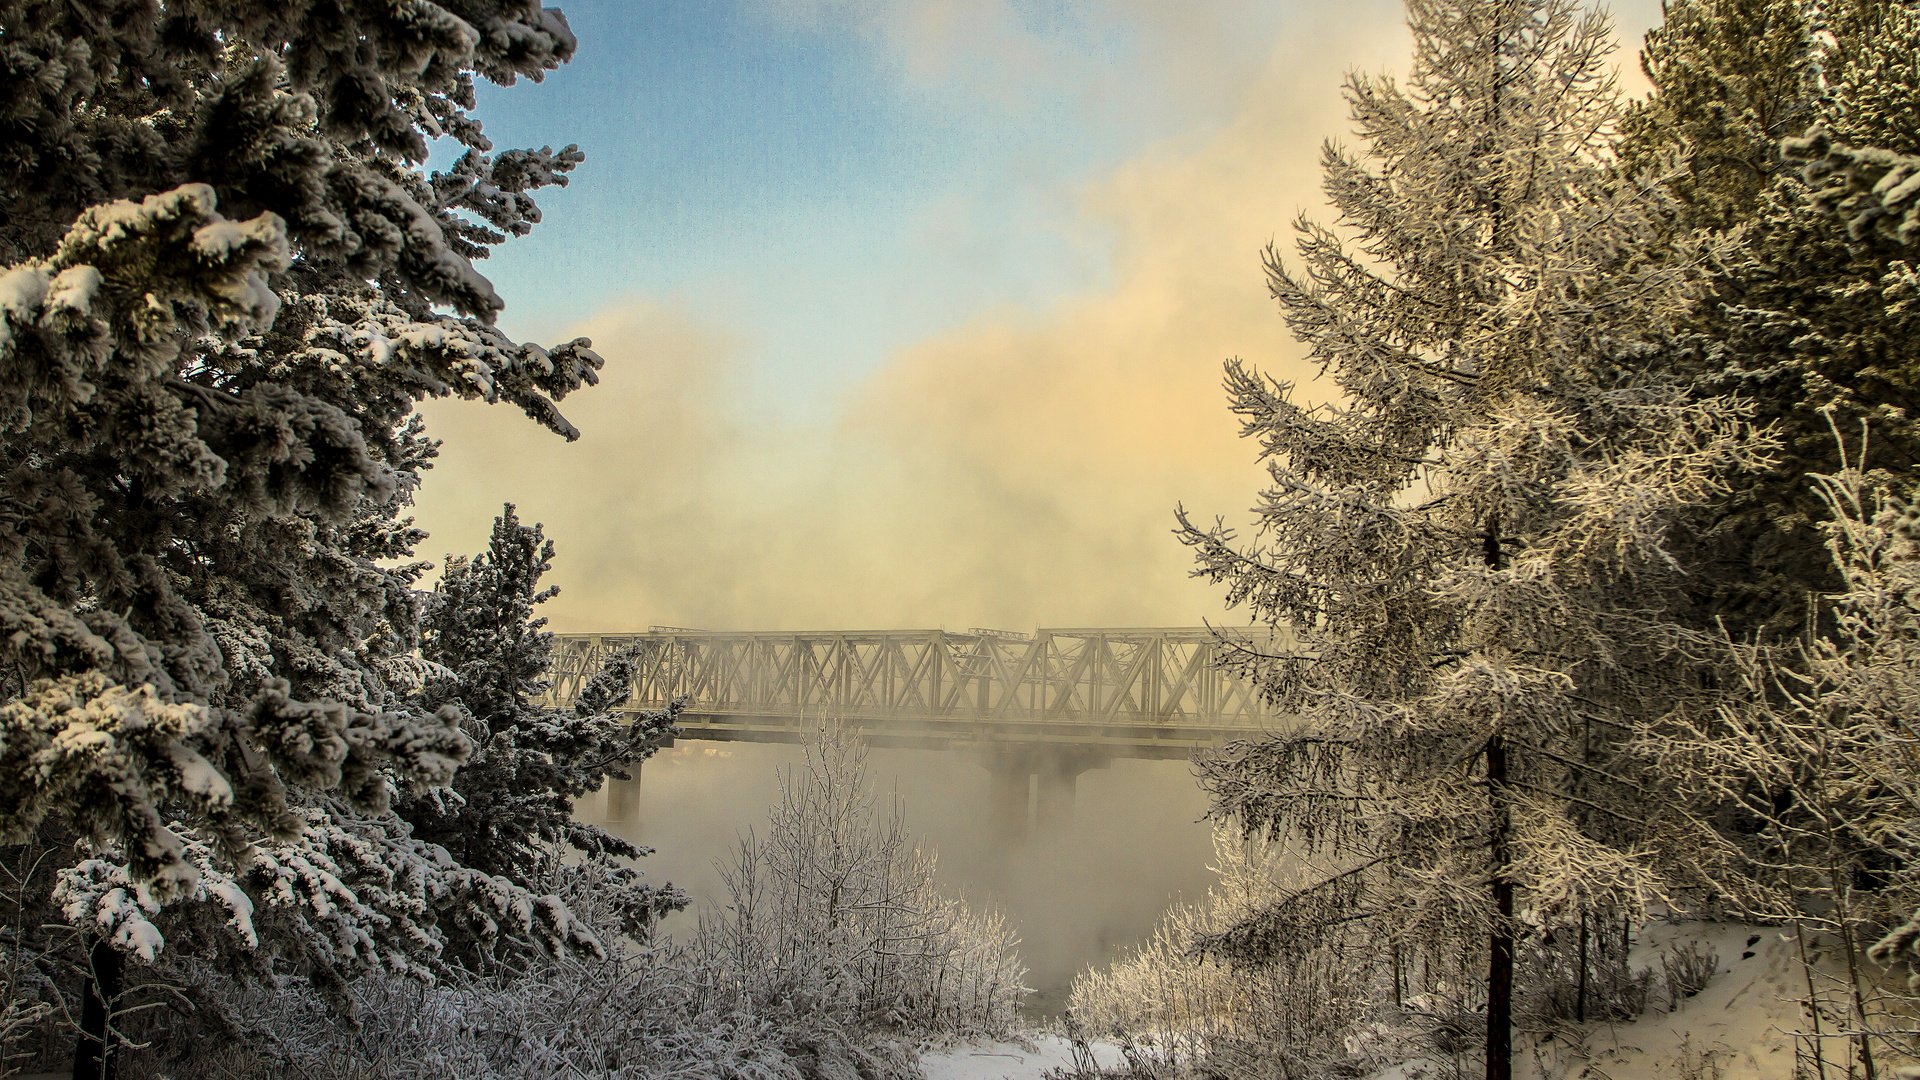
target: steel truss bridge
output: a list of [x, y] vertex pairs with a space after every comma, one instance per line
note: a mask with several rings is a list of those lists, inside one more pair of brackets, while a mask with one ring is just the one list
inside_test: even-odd
[[861, 730], [875, 746], [973, 747], [1004, 754], [1027, 750], [1055, 757], [1075, 751], [1095, 757], [1185, 758], [1199, 748], [1270, 729], [1278, 719], [1252, 686], [1223, 663], [1239, 650], [1298, 655], [1301, 644], [1285, 631], [1219, 631], [1209, 628], [1107, 629], [1043, 629], [1036, 632], [915, 630], [787, 632], [718, 632], [657, 627], [640, 634], [557, 635], [551, 700], [569, 703], [612, 656], [629, 651], [635, 659], [633, 710], [657, 709], [684, 698], [680, 738], [793, 742], [808, 728], [830, 718]]

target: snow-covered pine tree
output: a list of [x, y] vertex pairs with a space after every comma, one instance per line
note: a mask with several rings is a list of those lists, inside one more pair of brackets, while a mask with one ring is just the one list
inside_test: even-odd
[[[1870, 147], [1855, 147], [1835, 143], [1828, 129], [1817, 125], [1805, 138], [1786, 141], [1788, 156], [1807, 163], [1803, 174], [1813, 188], [1812, 199], [1815, 206], [1843, 218], [1849, 237], [1857, 241], [1874, 238], [1892, 243], [1920, 246], [1920, 156]], [[1911, 302], [1905, 289], [1887, 299]], [[1911, 267], [1898, 268], [1910, 274]]]
[[[417, 532], [402, 515], [434, 448], [410, 414], [422, 398], [451, 395], [511, 403], [560, 435], [574, 435], [555, 402], [594, 378], [601, 361], [582, 340], [550, 349], [513, 342], [492, 325], [502, 302], [472, 262], [539, 220], [531, 192], [566, 179], [577, 151], [493, 151], [472, 114], [475, 82], [535, 78], [570, 57], [576, 43], [561, 15], [530, 0], [301, 0], [240, 6], [219, 0], [0, 0], [0, 372], [0, 650], [7, 682], [0, 712], [0, 852], [20, 883], [9, 895], [41, 966], [67, 961], [109, 975], [125, 956], [239, 947], [241, 956], [325, 982], [367, 965], [430, 971], [450, 933], [545, 949], [596, 947], [558, 902], [460, 865], [389, 812], [396, 790], [446, 784], [471, 748], [454, 711], [426, 712], [410, 701], [404, 660], [414, 647]], [[86, 1000], [94, 1047], [102, 1045], [111, 986]], [[443, 171], [425, 166], [431, 138], [464, 149]], [[49, 911], [75, 929], [70, 938], [41, 931]]]
[[1663, 6], [1663, 23], [1649, 31], [1640, 61], [1657, 92], [1630, 108], [1621, 155], [1636, 171], [1659, 173], [1683, 207], [1682, 219], [1690, 226], [1725, 229], [1750, 219], [1769, 183], [1787, 168], [1779, 150], [1783, 139], [1801, 134], [1813, 122], [1817, 81], [1812, 69], [1815, 60], [1807, 0], [1671, 0]]
[[1211, 939], [1210, 948], [1255, 963], [1288, 937], [1367, 921], [1381, 950], [1475, 937], [1486, 974], [1486, 1075], [1510, 1076], [1514, 953], [1518, 938], [1545, 924], [1573, 940], [1589, 915], [1632, 913], [1663, 890], [1659, 801], [1625, 748], [1628, 734], [1701, 686], [1690, 649], [1700, 641], [1681, 618], [1671, 526], [1765, 454], [1734, 402], [1693, 397], [1661, 349], [1696, 289], [1698, 253], [1674, 247], [1674, 208], [1661, 192], [1624, 178], [1614, 159], [1621, 105], [1611, 83], [1607, 23], [1566, 0], [1410, 0], [1415, 56], [1410, 83], [1354, 76], [1347, 86], [1362, 153], [1327, 148], [1325, 191], [1351, 237], [1302, 219], [1297, 269], [1268, 252], [1269, 283], [1292, 329], [1333, 381], [1337, 399], [1317, 407], [1229, 362], [1226, 388], [1273, 479], [1257, 507], [1260, 541], [1244, 548], [1229, 529], [1180, 523], [1205, 575], [1261, 622], [1290, 624], [1317, 642], [1311, 660], [1247, 656], [1247, 667], [1296, 726], [1213, 754], [1200, 766], [1216, 815], [1287, 840], [1326, 875]]
[[1871, 236], [1835, 230], [1818, 193], [1781, 153], [1783, 143], [1818, 123], [1838, 142], [1906, 154], [1920, 153], [1920, 123], [1914, 120], [1920, 80], [1912, 59], [1920, 49], [1920, 4], [1882, 0], [1688, 0], [1668, 5], [1665, 24], [1650, 36], [1645, 63], [1656, 93], [1637, 113], [1630, 155], [1637, 165], [1671, 174], [1687, 223], [1710, 229], [1727, 240], [1710, 288], [1688, 320], [1684, 363], [1697, 372], [1706, 394], [1736, 394], [1755, 403], [1755, 421], [1775, 426], [1783, 448], [1772, 467], [1742, 481], [1702, 519], [1694, 549], [1702, 555], [1698, 597], [1737, 633], [1791, 638], [1802, 631], [1812, 595], [1840, 588], [1820, 527], [1826, 511], [1805, 477], [1840, 469], [1828, 415], [1845, 431], [1864, 420], [1871, 425], [1878, 464], [1888, 468], [1920, 458], [1920, 367], [1908, 345], [1917, 330], [1907, 258]]
[[415, 837], [444, 847], [461, 865], [521, 882], [538, 881], [559, 872], [562, 851], [577, 853], [594, 873], [607, 909], [620, 912], [622, 926], [637, 937], [657, 917], [685, 905], [685, 896], [672, 888], [655, 888], [617, 860], [641, 858], [648, 850], [573, 816], [574, 800], [601, 787], [609, 778], [624, 779], [672, 733], [673, 709], [629, 718], [618, 711], [631, 695], [632, 657], [618, 655], [602, 668], [567, 708], [544, 705], [554, 639], [534, 610], [558, 590], [539, 586], [555, 551], [539, 525], [523, 525], [510, 503], [495, 521], [487, 550], [469, 559], [449, 558], [424, 614], [420, 652], [428, 672], [418, 699], [425, 710], [454, 707], [476, 749], [447, 788], [404, 797], [399, 812], [413, 824]]

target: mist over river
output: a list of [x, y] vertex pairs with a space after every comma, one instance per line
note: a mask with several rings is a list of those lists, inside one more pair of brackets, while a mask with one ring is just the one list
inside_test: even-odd
[[[940, 882], [975, 907], [996, 906], [1018, 926], [1035, 996], [1030, 1012], [1057, 1014], [1073, 976], [1088, 965], [1104, 964], [1147, 937], [1169, 903], [1199, 898], [1211, 882], [1209, 826], [1199, 820], [1206, 802], [1185, 761], [1116, 760], [1078, 776], [1070, 812], [1039, 821], [1022, 840], [997, 836], [989, 806], [990, 776], [982, 758], [964, 751], [872, 749], [867, 760], [870, 780], [882, 801], [897, 792], [910, 830], [937, 853]], [[604, 792], [581, 801], [580, 816], [657, 850], [642, 864], [653, 881], [670, 881], [694, 896], [693, 907], [665, 921], [669, 936], [690, 931], [701, 907], [725, 900], [717, 864], [749, 829], [764, 835], [783, 767], [803, 763], [802, 748], [792, 745], [682, 741], [645, 762], [637, 792]]]

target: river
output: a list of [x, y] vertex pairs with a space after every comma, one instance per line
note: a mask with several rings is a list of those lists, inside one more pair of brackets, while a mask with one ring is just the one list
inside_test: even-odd
[[[945, 887], [975, 905], [995, 905], [1018, 925], [1035, 995], [1029, 1011], [1044, 1015], [1058, 1013], [1074, 974], [1090, 965], [1104, 964], [1147, 937], [1169, 903], [1197, 899], [1211, 882], [1209, 826], [1199, 820], [1206, 803], [1185, 761], [1119, 760], [1079, 775], [1070, 813], [1038, 823], [1024, 839], [996, 838], [988, 811], [989, 772], [966, 752], [876, 749], [869, 752], [869, 774], [880, 796], [899, 793], [910, 829], [937, 852], [939, 876]], [[717, 862], [749, 828], [762, 832], [778, 793], [779, 770], [803, 760], [799, 746], [682, 741], [645, 762], [638, 790], [590, 797], [580, 806], [582, 817], [607, 824], [613, 831], [656, 849], [643, 865], [653, 879], [673, 882], [694, 896], [695, 908], [667, 919], [666, 931], [691, 927], [696, 907], [722, 897]]]

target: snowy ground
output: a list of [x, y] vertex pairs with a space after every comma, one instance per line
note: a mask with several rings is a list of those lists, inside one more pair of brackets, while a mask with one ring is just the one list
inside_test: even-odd
[[[1694, 1077], [1734, 1080], [1792, 1080], [1794, 1063], [1794, 1032], [1806, 1024], [1801, 1004], [1806, 989], [1792, 932], [1778, 928], [1726, 923], [1681, 922], [1652, 924], [1640, 933], [1633, 952], [1633, 965], [1659, 971], [1659, 956], [1691, 940], [1706, 945], [1718, 956], [1715, 975], [1704, 989], [1668, 1012], [1666, 990], [1656, 976], [1649, 1011], [1628, 1025], [1596, 1025], [1524, 1045], [1515, 1080], [1677, 1080]], [[928, 1080], [1034, 1080], [1050, 1069], [1072, 1065], [1071, 1045], [1062, 1037], [1046, 1034], [1024, 1044], [1001, 1042], [968, 1044], [924, 1054], [922, 1061]], [[1378, 1073], [1367, 1080], [1430, 1080], [1442, 1074], [1438, 1062], [1413, 1060]], [[1102, 1043], [1094, 1048], [1103, 1067], [1119, 1064], [1117, 1048]]]
[[1682, 923], [1655, 926], [1645, 933], [1635, 956], [1635, 965], [1658, 965], [1656, 950], [1692, 939], [1707, 942], [1720, 957], [1715, 977], [1704, 989], [1671, 1012], [1651, 1010], [1632, 1024], [1589, 1031], [1586, 1043], [1590, 1057], [1587, 1067], [1568, 1075], [1615, 1079], [1677, 1077], [1710, 1054], [1728, 1076], [1791, 1080], [1794, 1063], [1793, 1031], [1804, 1027], [1805, 976], [1798, 962], [1794, 936], [1780, 928], [1725, 924]]
[[[1642, 932], [1631, 955], [1633, 966], [1659, 969], [1659, 955], [1689, 941], [1703, 942], [1719, 956], [1715, 976], [1703, 990], [1668, 1012], [1665, 987], [1656, 977], [1651, 1008], [1632, 1024], [1594, 1025], [1573, 1034], [1528, 1045], [1516, 1063], [1516, 1080], [1677, 1080], [1684, 1077], [1723, 1077], [1727, 1080], [1792, 1080], [1795, 1044], [1791, 1033], [1806, 1024], [1801, 1004], [1806, 989], [1792, 933], [1781, 928], [1724, 923], [1656, 923]], [[1417, 1060], [1377, 1073], [1368, 1080], [1419, 1080], [1440, 1075], [1437, 1063]]]
[[[928, 1080], [1032, 1080], [1043, 1076], [1048, 1069], [1071, 1067], [1073, 1060], [1071, 1044], [1062, 1036], [1047, 1034], [1033, 1037], [1020, 1043], [1001, 1041], [965, 1044], [923, 1054], [921, 1063]], [[1092, 1050], [1101, 1067], [1114, 1067], [1122, 1061], [1118, 1049], [1108, 1044], [1095, 1043]]]
[[[1633, 966], [1659, 970], [1659, 955], [1691, 940], [1704, 943], [1718, 955], [1717, 973], [1704, 989], [1669, 1012], [1665, 989], [1656, 977], [1653, 1006], [1639, 1020], [1623, 1025], [1597, 1025], [1524, 1046], [1515, 1080], [1678, 1080], [1695, 1077], [1729, 1080], [1792, 1080], [1794, 1061], [1794, 1032], [1806, 1024], [1801, 1004], [1806, 989], [1792, 933], [1779, 928], [1723, 923], [1656, 923], [1642, 931], [1633, 952]], [[1072, 1045], [1060, 1035], [1040, 1034], [1024, 1040], [968, 1043], [925, 1052], [920, 1060], [928, 1080], [1038, 1080], [1049, 1070], [1073, 1065]], [[1442, 1074], [1438, 1062], [1413, 1060], [1375, 1074], [1367, 1080], [1430, 1080]], [[1101, 1067], [1119, 1066], [1122, 1057], [1114, 1045], [1096, 1042], [1092, 1050]], [[44, 1074], [50, 1080], [66, 1074]]]

